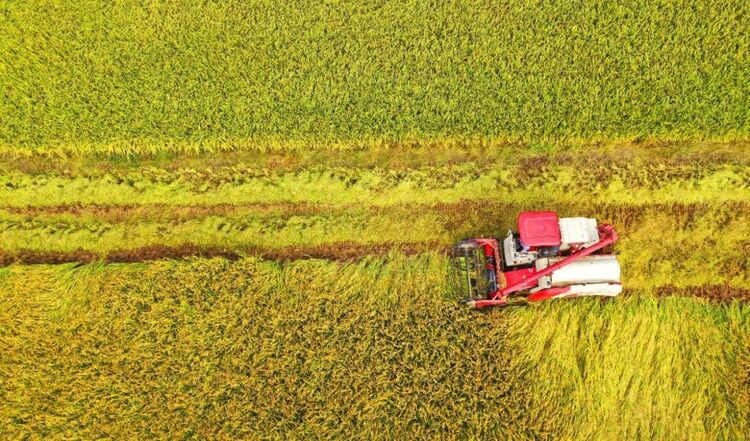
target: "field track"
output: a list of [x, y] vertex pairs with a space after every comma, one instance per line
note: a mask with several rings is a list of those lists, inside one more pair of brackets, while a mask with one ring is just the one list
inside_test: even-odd
[[6, 266], [14, 263], [27, 264], [94, 263], [98, 262], [115, 263], [133, 263], [167, 259], [204, 258], [219, 257], [230, 260], [236, 260], [246, 257], [257, 257], [273, 261], [284, 262], [307, 259], [324, 259], [334, 261], [354, 261], [368, 257], [383, 256], [393, 253], [400, 253], [408, 256], [430, 251], [447, 252], [446, 248], [435, 243], [413, 244], [391, 244], [387, 243], [370, 245], [353, 242], [347, 242], [305, 247], [300, 245], [283, 247], [227, 249], [200, 246], [193, 244], [185, 244], [173, 247], [158, 245], [127, 250], [112, 250], [103, 255], [83, 250], [68, 252], [49, 252], [32, 250], [0, 251], [0, 266]]
[[[489, 217], [495, 213], [513, 213], [530, 204], [505, 203], [493, 200], [463, 200], [456, 202], [425, 204], [397, 204], [389, 207], [352, 204], [341, 206], [313, 203], [271, 203], [192, 205], [149, 204], [137, 205], [67, 205], [12, 207], [0, 207], [0, 212], [26, 218], [42, 218], [64, 215], [93, 217], [99, 220], [115, 223], [134, 221], [167, 220], [180, 221], [210, 216], [265, 215], [281, 218], [296, 216], [342, 215], [347, 212], [363, 210], [374, 215], [395, 211], [434, 213], [444, 216], [446, 224], [456, 224], [466, 217], [467, 212]], [[580, 203], [554, 203], [553, 208], [560, 211], [582, 211], [582, 215], [592, 216], [597, 215], [618, 223], [619, 228], [627, 228], [636, 224], [645, 217], [666, 214], [673, 218], [677, 224], [687, 225], [716, 208], [715, 204], [703, 202], [666, 204], [662, 203], [637, 205], [596, 203], [590, 204]], [[750, 201], [728, 202], [724, 208], [733, 213], [750, 214]]]

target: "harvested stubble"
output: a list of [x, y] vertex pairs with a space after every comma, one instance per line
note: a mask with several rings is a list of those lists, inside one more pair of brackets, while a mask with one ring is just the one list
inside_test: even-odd
[[[291, 204], [228, 207], [218, 206], [177, 207], [172, 214], [161, 213], [169, 206], [93, 207], [10, 209], [0, 213], [0, 264], [23, 263], [89, 262], [99, 260], [110, 262], [134, 262], [164, 258], [182, 258], [192, 256], [222, 256], [234, 259], [248, 255], [280, 260], [289, 260], [314, 257], [340, 260], [357, 259], [370, 254], [382, 255], [393, 249], [413, 253], [429, 250], [445, 252], [453, 242], [464, 237], [491, 234], [501, 238], [515, 222], [516, 213], [525, 209], [554, 209], [563, 215], [588, 215], [615, 224], [622, 237], [616, 248], [623, 267], [623, 277], [628, 288], [653, 290], [673, 286], [679, 293], [693, 293], [715, 297], [743, 297], [750, 280], [750, 255], [747, 251], [747, 232], [750, 227], [750, 206], [746, 203], [722, 204], [652, 204], [648, 205], [561, 203], [516, 204], [493, 201], [463, 201], [454, 204], [446, 203], [432, 205], [410, 204], [381, 207], [354, 205], [339, 208], [311, 206], [298, 210]], [[716, 290], [715, 286], [724, 286], [728, 290]], [[708, 249], [722, 252], [695, 252]]]
[[750, 165], [750, 141], [714, 142], [693, 140], [677, 141], [650, 140], [633, 142], [620, 141], [579, 143], [496, 143], [477, 141], [452, 142], [419, 140], [407, 142], [392, 141], [376, 147], [359, 145], [345, 153], [311, 149], [299, 150], [287, 149], [269, 152], [257, 150], [230, 150], [219, 154], [208, 152], [162, 152], [157, 154], [75, 153], [48, 153], [0, 152], [0, 174], [16, 171], [31, 175], [53, 175], [67, 177], [100, 177], [109, 175], [125, 179], [129, 170], [139, 169], [142, 176], [154, 179], [173, 181], [175, 177], [192, 182], [233, 182], [244, 177], [271, 176], [308, 170], [348, 170], [361, 169], [400, 172], [427, 167], [438, 170], [452, 165], [473, 164], [478, 171], [492, 168], [517, 168], [517, 173], [529, 172], [555, 165], [561, 165], [588, 170], [594, 167], [599, 168], [598, 175], [606, 172], [605, 166], [624, 167], [635, 164], [672, 168], [680, 166], [709, 167], [723, 164]]
[[517, 165], [478, 165], [472, 162], [435, 167], [424, 167], [402, 170], [331, 167], [319, 167], [293, 172], [276, 172], [272, 170], [224, 169], [191, 169], [169, 170], [134, 167], [105, 174], [79, 174], [72, 176], [55, 173], [30, 173], [14, 170], [0, 174], [0, 199], [9, 207], [68, 205], [138, 204], [221, 205], [296, 203], [342, 206], [365, 200], [372, 205], [383, 206], [404, 203], [447, 203], [496, 195], [505, 202], [538, 203], [550, 200], [572, 203], [580, 200], [583, 194], [589, 203], [619, 203], [623, 204], [666, 203], [736, 202], [750, 200], [750, 165], [729, 163], [689, 164], [648, 163], [648, 155], [637, 161], [623, 165], [601, 164], [590, 166], [555, 164], [535, 169], [527, 169]]
[[26, 434], [75, 438], [181, 436], [279, 438], [327, 438], [404, 439], [444, 437], [473, 438], [537, 438], [549, 433], [560, 437], [690, 439], [742, 438], [750, 435], [741, 406], [747, 395], [735, 378], [741, 378], [742, 343], [748, 341], [750, 308], [742, 302], [721, 306], [686, 298], [658, 299], [636, 295], [606, 303], [592, 298], [480, 315], [459, 307], [445, 289], [444, 259], [430, 254], [413, 257], [397, 255], [345, 264], [313, 260], [281, 264], [248, 259], [231, 262], [221, 259], [155, 262], [147, 265], [116, 265], [12, 267], [0, 270], [0, 344], [7, 349], [0, 354], [0, 373], [3, 384], [0, 417], [4, 433], [14, 437]]
[[383, 256], [395, 252], [411, 255], [429, 251], [441, 250], [446, 251], [445, 247], [437, 243], [387, 243], [368, 244], [353, 242], [335, 242], [321, 245], [294, 245], [279, 247], [264, 247], [254, 246], [225, 248], [185, 243], [176, 246], [154, 245], [137, 248], [111, 250], [106, 252], [78, 249], [70, 251], [53, 251], [24, 249], [12, 250], [0, 250], [0, 267], [14, 264], [103, 263], [134, 263], [168, 259], [184, 259], [194, 257], [222, 257], [233, 261], [246, 257], [256, 257], [279, 262], [312, 259], [325, 259], [333, 261], [353, 261], [375, 256]]

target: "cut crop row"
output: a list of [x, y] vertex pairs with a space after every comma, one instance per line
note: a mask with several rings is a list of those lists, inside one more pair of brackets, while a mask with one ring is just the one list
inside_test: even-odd
[[133, 205], [152, 204], [201, 205], [298, 203], [344, 205], [366, 202], [371, 205], [391, 205], [403, 203], [424, 203], [455, 202], [461, 200], [498, 200], [515, 203], [564, 202], [570, 203], [585, 200], [591, 203], [623, 203], [627, 204], [725, 202], [750, 200], [750, 167], [729, 164], [716, 167], [682, 166], [675, 168], [632, 165], [620, 167], [601, 166], [585, 171], [579, 167], [553, 166], [519, 173], [515, 168], [496, 167], [485, 170], [477, 169], [472, 163], [440, 168], [411, 169], [407, 171], [332, 169], [264, 176], [252, 176], [239, 171], [226, 180], [210, 181], [184, 179], [179, 175], [166, 175], [164, 179], [151, 177], [142, 170], [129, 171], [126, 176], [74, 177], [12, 173], [0, 175], [0, 199], [6, 207], [65, 205]]

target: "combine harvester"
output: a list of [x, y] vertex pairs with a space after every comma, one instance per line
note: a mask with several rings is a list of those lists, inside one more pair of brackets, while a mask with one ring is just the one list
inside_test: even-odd
[[579, 217], [573, 218], [559, 218], [555, 212], [522, 212], [518, 217], [518, 232], [509, 231], [501, 246], [496, 238], [465, 239], [454, 246], [451, 254], [454, 287], [468, 295], [463, 302], [474, 308], [508, 305], [514, 303], [514, 299], [533, 302], [556, 298], [587, 296], [617, 296], [622, 290], [620, 279], [620, 267], [615, 255], [606, 251], [607, 247], [615, 243], [618, 237], [612, 226], [606, 224], [598, 225], [596, 219]]

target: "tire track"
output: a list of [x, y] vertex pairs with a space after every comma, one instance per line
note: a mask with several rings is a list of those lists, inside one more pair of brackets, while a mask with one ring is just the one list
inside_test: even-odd
[[244, 149], [224, 150], [220, 154], [212, 153], [182, 152], [178, 155], [159, 155], [146, 153], [135, 155], [123, 155], [91, 152], [87, 154], [57, 153], [51, 161], [50, 154], [38, 152], [25, 155], [0, 149], [0, 172], [17, 172], [36, 175], [52, 173], [59, 176], [100, 176], [142, 169], [157, 170], [169, 173], [187, 170], [206, 170], [205, 176], [219, 174], [224, 171], [249, 168], [277, 172], [297, 172], [325, 165], [344, 168], [404, 170], [424, 166], [438, 167], [471, 162], [482, 167], [493, 167], [499, 165], [515, 165], [521, 170], [527, 170], [551, 164], [588, 168], [594, 165], [628, 164], [638, 160], [651, 164], [662, 164], [666, 166], [733, 164], [750, 164], [750, 152], [746, 142], [686, 141], [650, 141], [606, 143], [598, 142], [588, 143], [587, 148], [564, 149], [551, 153], [533, 153], [525, 143], [511, 142], [485, 144], [472, 142], [414, 141], [407, 142], [383, 142], [377, 146], [364, 146], [350, 150], [345, 154], [335, 151], [310, 151], [282, 150], [271, 152]]
[[205, 258], [219, 257], [234, 260], [249, 257], [258, 257], [279, 262], [307, 259], [324, 259], [336, 261], [351, 261], [370, 256], [381, 256], [396, 252], [411, 255], [432, 251], [447, 253], [448, 249], [444, 244], [434, 242], [414, 243], [389, 243], [367, 244], [352, 242], [337, 242], [335, 243], [308, 246], [300, 245], [277, 247], [263, 247], [259, 246], [234, 248], [205, 246], [189, 243], [174, 246], [154, 245], [130, 249], [113, 250], [103, 253], [81, 249], [74, 251], [48, 251], [24, 249], [14, 250], [0, 250], [0, 266], [7, 266], [13, 264], [51, 264], [74, 263], [84, 264], [97, 262], [114, 263], [134, 263], [168, 259]]

